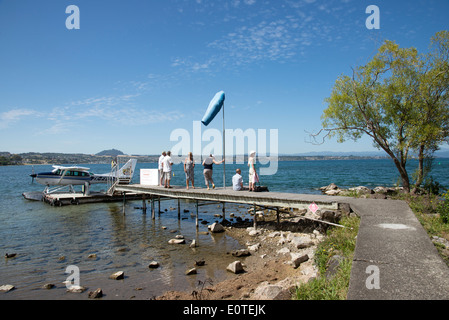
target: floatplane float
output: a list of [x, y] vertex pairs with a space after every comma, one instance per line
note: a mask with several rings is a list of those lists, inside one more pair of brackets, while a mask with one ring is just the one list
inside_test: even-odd
[[68, 188], [70, 193], [75, 193], [73, 186], [80, 185], [84, 187], [84, 193], [89, 195], [89, 187], [93, 184], [107, 184], [111, 185], [118, 184], [129, 184], [131, 181], [136, 167], [137, 159], [132, 158], [125, 163], [119, 170], [118, 168], [118, 164], [113, 162], [111, 173], [97, 174], [89, 172], [90, 168], [77, 166], [65, 166], [53, 165], [53, 170], [49, 172], [33, 173], [29, 175], [38, 183], [46, 186], [43, 192], [45, 194], [49, 194], [59, 192], [64, 188]]

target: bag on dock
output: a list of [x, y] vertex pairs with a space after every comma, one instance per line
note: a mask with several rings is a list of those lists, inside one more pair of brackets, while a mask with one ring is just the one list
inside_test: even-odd
[[267, 186], [261, 186], [260, 183], [259, 178], [257, 174], [258, 173], [255, 173], [256, 181], [256, 182], [260, 184], [259, 185], [255, 185], [254, 188], [254, 192], [267, 192], [269, 191]]
[[263, 186], [257, 185], [254, 187], [254, 192], [267, 192], [269, 191], [267, 186]]

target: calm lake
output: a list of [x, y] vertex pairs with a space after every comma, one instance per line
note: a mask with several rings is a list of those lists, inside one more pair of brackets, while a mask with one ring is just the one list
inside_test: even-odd
[[[101, 287], [105, 293], [104, 299], [148, 299], [167, 290], [188, 290], [196, 288], [198, 281], [208, 278], [218, 281], [234, 276], [225, 270], [227, 265], [236, 259], [228, 252], [245, 247], [226, 234], [206, 235], [197, 231], [207, 231], [207, 225], [200, 224], [199, 230], [195, 227], [194, 204], [181, 201], [181, 211], [182, 219], [178, 221], [176, 201], [161, 201], [161, 213], [153, 220], [150, 213], [142, 214], [141, 201], [127, 201], [124, 216], [121, 202], [90, 204], [75, 206], [53, 207], [41, 202], [25, 200], [21, 193], [31, 191], [42, 191], [44, 186], [31, 182], [32, 166], [0, 166], [0, 254], [17, 253], [16, 257], [8, 259], [2, 257], [0, 263], [0, 285], [11, 284], [17, 288], [7, 293], [0, 292], [0, 299], [87, 299], [87, 294], [66, 293], [65, 281], [70, 274], [65, 272], [68, 266], [77, 266], [80, 271], [80, 284], [90, 291]], [[394, 186], [398, 181], [398, 174], [391, 160], [387, 159], [363, 160], [280, 161], [276, 175], [260, 177], [261, 183], [273, 191], [296, 193], [320, 193], [319, 188], [333, 182], [343, 188], [363, 185], [372, 188], [379, 186]], [[431, 176], [447, 189], [449, 185], [449, 159], [435, 159]], [[210, 224], [217, 220], [213, 215], [221, 212], [221, 205], [200, 206], [199, 216]], [[248, 170], [245, 164], [226, 164], [226, 177], [228, 187], [237, 166], [241, 170], [246, 185]], [[181, 233], [187, 240], [196, 239], [199, 246], [193, 250], [187, 245], [170, 245], [166, 242]], [[174, 165], [172, 185], [185, 185], [185, 176], [181, 165]], [[206, 259], [206, 266], [200, 268], [197, 275], [187, 277], [184, 272], [199, 259]], [[245, 217], [248, 208], [227, 203], [226, 210], [227, 218], [232, 211], [237, 216]], [[214, 182], [220, 188], [223, 184], [223, 165], [214, 165]], [[93, 173], [106, 173], [111, 169], [109, 164], [86, 165]], [[157, 168], [157, 163], [138, 163], [132, 183], [139, 183], [139, 168]], [[195, 187], [205, 187], [201, 165], [195, 167]], [[108, 279], [109, 275], [120, 270], [125, 271], [125, 279], [117, 281]], [[51, 165], [34, 166], [34, 172], [51, 171]], [[156, 269], [149, 269], [148, 264], [155, 259], [161, 266]], [[40, 288], [48, 282], [57, 286], [50, 290]], [[410, 161], [410, 174], [416, 166], [416, 161]], [[105, 189], [105, 185], [96, 185], [93, 190]], [[89, 254], [95, 254], [95, 258], [89, 258]]]

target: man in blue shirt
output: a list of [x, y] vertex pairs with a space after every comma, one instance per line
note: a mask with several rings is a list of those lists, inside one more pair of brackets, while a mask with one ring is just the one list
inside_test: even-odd
[[241, 175], [241, 171], [240, 169], [236, 169], [236, 173], [232, 178], [233, 190], [238, 191], [243, 190], [243, 180]]

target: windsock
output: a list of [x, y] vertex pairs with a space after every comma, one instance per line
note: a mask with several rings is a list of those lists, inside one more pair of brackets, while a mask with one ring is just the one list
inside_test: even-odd
[[221, 109], [224, 103], [225, 98], [225, 94], [224, 91], [219, 91], [221, 92], [216, 93], [212, 100], [211, 100], [207, 109], [203, 117], [201, 122], [206, 126], [211, 122]]

